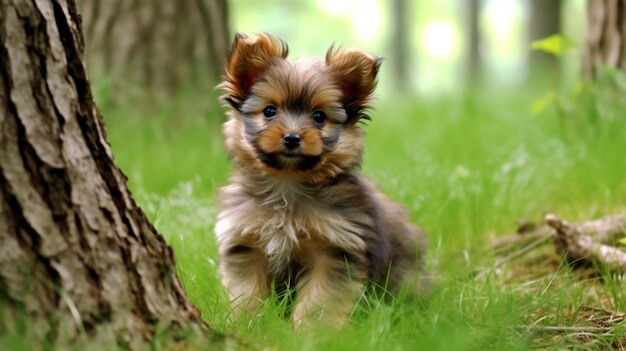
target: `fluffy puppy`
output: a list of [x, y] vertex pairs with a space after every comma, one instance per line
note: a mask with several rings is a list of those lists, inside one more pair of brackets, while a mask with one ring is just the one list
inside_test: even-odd
[[330, 47], [324, 59], [311, 58], [289, 61], [287, 45], [271, 35], [261, 34], [250, 37], [237, 34], [224, 67], [224, 81], [218, 86], [226, 92], [222, 99], [229, 105], [228, 120], [223, 127], [226, 149], [235, 166], [229, 185], [220, 190], [221, 207], [216, 226], [223, 282], [230, 295], [235, 313], [252, 312], [269, 294], [272, 287], [287, 284], [296, 291], [292, 317], [297, 327], [317, 319], [338, 327], [344, 324], [367, 285], [371, 281], [392, 291], [404, 284], [413, 284], [412, 289], [418, 289], [426, 246], [425, 235], [408, 221], [408, 215], [401, 206], [388, 200], [375, 186], [357, 171], [363, 150], [363, 133], [358, 121], [369, 118], [366, 114], [374, 89], [381, 60], [360, 50]]

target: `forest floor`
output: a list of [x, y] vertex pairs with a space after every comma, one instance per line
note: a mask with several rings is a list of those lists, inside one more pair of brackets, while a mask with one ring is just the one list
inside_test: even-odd
[[238, 336], [251, 349], [290, 350], [444, 350], [615, 349], [626, 348], [626, 278], [598, 268], [575, 269], [567, 264], [549, 242], [503, 264], [496, 264], [500, 253], [492, 248], [493, 239], [514, 232], [520, 219], [541, 223], [548, 212], [573, 222], [626, 213], [626, 122], [623, 98], [590, 96], [573, 99], [560, 117], [552, 105], [537, 117], [530, 112], [536, 94], [527, 90], [501, 92], [476, 97], [453, 97], [407, 101], [379, 101], [366, 128], [367, 133], [363, 172], [378, 183], [385, 193], [408, 208], [413, 222], [426, 229], [430, 243], [427, 265], [437, 278], [429, 296], [417, 301], [397, 297], [386, 303], [374, 297], [362, 298], [347, 328], [340, 331], [318, 330], [297, 333], [282, 315], [286, 307], [282, 301], [270, 301], [254, 320], [228, 323], [228, 302], [218, 279], [216, 246], [213, 230], [216, 212], [215, 190], [226, 184], [231, 167], [223, 150], [220, 126], [225, 117], [207, 102], [193, 106], [180, 101], [158, 112], [127, 108], [103, 108], [116, 160], [129, 178], [129, 184], [141, 206], [175, 250], [179, 273], [186, 289], [208, 323], [218, 331]]

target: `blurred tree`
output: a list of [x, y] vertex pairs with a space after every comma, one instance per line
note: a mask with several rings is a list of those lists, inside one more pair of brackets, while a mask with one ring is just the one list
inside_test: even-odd
[[481, 78], [482, 60], [480, 50], [481, 43], [480, 22], [480, 13], [482, 2], [481, 0], [468, 0], [466, 3], [467, 16], [466, 20], [467, 26], [467, 38], [468, 42], [467, 47], [467, 58], [466, 77], [468, 85], [472, 85], [480, 82]]
[[216, 84], [221, 72], [221, 64], [231, 39], [228, 31], [227, 0], [155, 0], [151, 1], [139, 0], [77, 0], [85, 29], [86, 59], [90, 73], [101, 74], [112, 74], [110, 81], [120, 83], [112, 85], [111, 90], [124, 94], [144, 89], [160, 98], [170, 97], [177, 92], [180, 87], [190, 82]]
[[[561, 0], [530, 0], [530, 42], [555, 34], [560, 33], [561, 23], [560, 13], [561, 11]], [[530, 57], [529, 64], [529, 69], [531, 77], [538, 78], [543, 78], [546, 70], [554, 69], [553, 64], [555, 62], [553, 57], [543, 51], [529, 50]]]
[[73, 0], [14, 0], [0, 2], [0, 336], [26, 319], [29, 341], [42, 349], [67, 349], [70, 342], [114, 342], [124, 349], [148, 349], [158, 332], [164, 342], [188, 328], [207, 329], [196, 309], [187, 298], [176, 273], [173, 253], [133, 199], [126, 185], [126, 178], [115, 164], [105, 136], [102, 118], [93, 100], [82, 61], [83, 43], [80, 20]]
[[[410, 60], [409, 39], [410, 28], [409, 23], [409, 19], [413, 17], [409, 8], [406, 0], [392, 0], [392, 11], [389, 12], [392, 14], [392, 40], [390, 40], [393, 55], [392, 60], [392, 65], [393, 75], [395, 82], [394, 86], [399, 91], [405, 91], [411, 88], [411, 79], [409, 64]], [[415, 70], [414, 66], [411, 70]]]
[[587, 35], [584, 46], [583, 55], [583, 72], [586, 79], [593, 79], [596, 77], [598, 67], [604, 65], [615, 68], [626, 69], [626, 0], [587, 0]]

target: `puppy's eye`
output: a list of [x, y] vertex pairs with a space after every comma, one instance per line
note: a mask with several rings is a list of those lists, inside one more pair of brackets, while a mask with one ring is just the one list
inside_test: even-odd
[[267, 119], [271, 119], [277, 114], [277, 110], [276, 106], [270, 105], [268, 106], [266, 106], [263, 110], [264, 117]]
[[324, 113], [324, 112], [318, 110], [313, 113], [313, 120], [318, 124], [323, 124], [326, 120], [326, 116]]

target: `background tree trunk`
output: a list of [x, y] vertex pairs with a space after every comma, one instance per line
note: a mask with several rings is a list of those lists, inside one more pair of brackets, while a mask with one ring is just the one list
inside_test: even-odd
[[465, 5], [465, 9], [467, 13], [466, 17], [467, 29], [467, 56], [466, 77], [467, 87], [471, 89], [474, 84], [479, 83], [481, 79], [482, 59], [480, 51], [481, 41], [480, 16], [482, 1], [480, 0], [468, 0]]
[[413, 9], [409, 8], [410, 4], [405, 0], [392, 0], [391, 4], [392, 40], [389, 41], [392, 45], [391, 49], [393, 54], [392, 61], [392, 69], [395, 82], [394, 87], [401, 92], [407, 92], [411, 87], [411, 76], [409, 67], [410, 55], [409, 44], [410, 46], [409, 33], [411, 32], [409, 22], [411, 15]]
[[[530, 0], [530, 42], [555, 34], [560, 33], [561, 23], [560, 17], [561, 5], [561, 0]], [[532, 78], [537, 78], [544, 79], [546, 71], [555, 69], [554, 64], [554, 58], [545, 52], [529, 49], [530, 58], [529, 63], [529, 71]]]
[[188, 83], [208, 83], [212, 87], [217, 83], [221, 73], [222, 62], [231, 39], [228, 32], [226, 0], [151, 0], [78, 0], [79, 9], [83, 17], [85, 32], [87, 66], [90, 74], [110, 76], [110, 82], [116, 82], [108, 90], [117, 92], [117, 97], [144, 90], [158, 98], [168, 98], [177, 93], [181, 87]]
[[587, 35], [584, 47], [583, 56], [583, 71], [585, 78], [592, 79], [596, 78], [598, 66], [604, 65], [615, 68], [626, 69], [626, 0], [587, 0]]
[[34, 321], [27, 326], [33, 336], [33, 345], [61, 345], [78, 340], [112, 340], [124, 348], [136, 349], [145, 347], [158, 331], [176, 331], [189, 327], [206, 328], [197, 311], [185, 295], [175, 269], [173, 253], [134, 201], [126, 185], [126, 178], [114, 163], [100, 113], [94, 104], [82, 61], [83, 45], [80, 22], [73, 0], [0, 0], [0, 324], [0, 333], [7, 331], [7, 325], [25, 316]]

